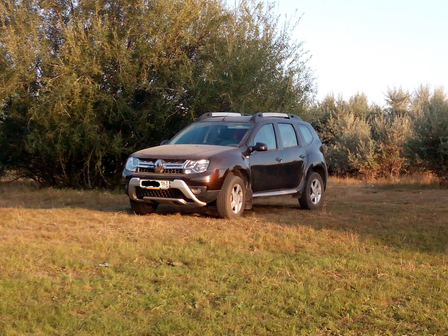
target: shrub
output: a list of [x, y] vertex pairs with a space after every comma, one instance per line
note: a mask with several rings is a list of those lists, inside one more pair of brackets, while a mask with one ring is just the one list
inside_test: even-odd
[[407, 154], [411, 161], [413, 163], [419, 167], [432, 171], [440, 177], [444, 178], [448, 178], [448, 100], [443, 90], [439, 89], [434, 91], [432, 95], [423, 96], [420, 100], [420, 114], [415, 118], [414, 125], [414, 136], [409, 137], [407, 143]]
[[408, 138], [412, 136], [412, 121], [410, 117], [405, 115], [392, 118], [389, 116], [384, 114], [375, 117], [370, 121], [372, 129], [372, 137], [376, 144], [376, 157], [377, 167], [376, 175], [379, 176], [388, 178], [397, 176], [408, 171], [409, 163], [403, 154], [405, 150], [404, 146]]

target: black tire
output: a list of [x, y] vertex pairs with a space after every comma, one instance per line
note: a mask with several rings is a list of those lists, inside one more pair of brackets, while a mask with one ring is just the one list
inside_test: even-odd
[[157, 210], [158, 204], [152, 204], [134, 201], [135, 200], [130, 200], [131, 207], [134, 213], [138, 215], [147, 215], [153, 213]]
[[324, 186], [322, 178], [320, 174], [313, 172], [308, 177], [306, 183], [305, 189], [302, 194], [301, 198], [298, 199], [302, 209], [314, 210], [321, 209], [323, 205], [324, 197]]
[[240, 217], [244, 210], [245, 204], [245, 185], [243, 181], [240, 177], [233, 175], [228, 175], [225, 180], [223, 184], [222, 188], [218, 195], [216, 203], [218, 213], [221, 218], [226, 218], [231, 219]]

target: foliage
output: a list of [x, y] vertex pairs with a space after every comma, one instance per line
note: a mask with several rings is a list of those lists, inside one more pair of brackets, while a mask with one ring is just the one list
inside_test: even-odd
[[448, 99], [443, 91], [440, 89], [434, 91], [432, 95], [421, 95], [425, 98], [419, 100], [420, 114], [415, 118], [414, 127], [415, 136], [409, 138], [407, 144], [408, 154], [411, 160], [416, 164], [429, 170], [446, 179], [448, 178]]
[[68, 0], [5, 0], [0, 5], [0, 98], [2, 102], [0, 116], [0, 167], [17, 170], [44, 185], [84, 187], [108, 186], [118, 178], [125, 156], [137, 149], [156, 144], [169, 137], [200, 114], [210, 111], [239, 111], [251, 113], [266, 110], [299, 112], [311, 97], [313, 80], [310, 70], [306, 67], [302, 45], [291, 40], [290, 26], [280, 29], [271, 7], [256, 2], [242, 1], [233, 9], [225, 7], [220, 1], [180, 0], [167, 1], [115, 0], [86, 0], [75, 2]]
[[384, 111], [392, 117], [392, 118], [397, 117], [402, 117], [408, 114], [410, 109], [411, 98], [411, 94], [409, 92], [405, 91], [401, 88], [395, 88], [391, 89], [388, 89], [385, 99], [388, 106]]
[[365, 94], [356, 94], [347, 101], [330, 95], [321, 101], [313, 103], [314, 81], [312, 71], [306, 66], [307, 56], [301, 43], [295, 42], [291, 36], [298, 22], [288, 22], [282, 27], [273, 13], [273, 6], [256, 0], [241, 0], [232, 9], [219, 0], [202, 1], [198, 0], [81, 0], [5, 0], [0, 3], [0, 149], [0, 176], [8, 171], [36, 180], [42, 185], [81, 187], [113, 187], [118, 184], [123, 163], [130, 152], [160, 143], [206, 111], [236, 111], [250, 113], [269, 111], [297, 113], [313, 124], [323, 141], [331, 172], [343, 176], [374, 177], [391, 177], [417, 171], [431, 171], [443, 178], [448, 176], [448, 102], [442, 89], [432, 92], [428, 86], [421, 86], [412, 94], [400, 88], [388, 89], [384, 107], [369, 103]]
[[377, 116], [371, 120], [372, 138], [376, 145], [376, 160], [377, 164], [376, 175], [386, 177], [394, 177], [407, 172], [409, 168], [409, 162], [404, 155], [406, 142], [408, 138], [413, 136], [412, 128], [413, 126], [412, 121], [408, 116], [405, 115], [392, 118], [385, 116]]
[[341, 98], [336, 99], [331, 95], [326, 97], [323, 101], [313, 105], [304, 114], [305, 119], [311, 122], [319, 134], [324, 144], [330, 172], [342, 176], [355, 176], [368, 178], [383, 177], [395, 177], [402, 174], [413, 173], [420, 171], [430, 171], [442, 178], [446, 178], [448, 171], [448, 102], [442, 89], [435, 90], [432, 94], [429, 87], [421, 87], [412, 94], [399, 89], [389, 89], [386, 98], [386, 106], [382, 108], [373, 104], [369, 106], [366, 96], [361, 94], [356, 95], [345, 101]]
[[324, 99], [323, 103], [314, 108], [311, 113], [318, 116], [317, 118], [311, 118], [311, 122], [319, 133], [324, 144], [330, 172], [340, 175], [370, 175], [375, 168], [376, 164], [375, 157], [375, 143], [371, 138], [371, 129], [367, 119], [374, 111], [368, 105], [366, 96], [360, 94], [353, 97], [347, 102], [341, 99], [336, 100], [333, 96], [328, 96]]

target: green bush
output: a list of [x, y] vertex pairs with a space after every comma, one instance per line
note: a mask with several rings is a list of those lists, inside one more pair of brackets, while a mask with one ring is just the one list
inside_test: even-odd
[[409, 162], [404, 155], [406, 140], [413, 135], [413, 126], [411, 118], [407, 115], [392, 117], [386, 114], [376, 116], [370, 120], [372, 131], [372, 138], [376, 145], [375, 151], [376, 153], [376, 163], [377, 163], [375, 175], [383, 177], [395, 177], [408, 172], [409, 166]]
[[408, 156], [413, 163], [419, 167], [429, 170], [443, 178], [448, 178], [448, 100], [442, 89], [434, 91], [432, 95], [424, 95], [420, 96], [419, 105], [419, 112], [414, 121], [413, 127], [415, 136], [409, 137], [407, 144], [407, 152]]
[[339, 175], [348, 175], [352, 176], [365, 175], [370, 175], [375, 168], [376, 164], [375, 155], [375, 143], [370, 136], [370, 126], [365, 119], [357, 118], [352, 113], [348, 113], [335, 117], [331, 117], [329, 121], [329, 127], [335, 132], [335, 136], [332, 142], [326, 145], [327, 151], [327, 158], [330, 170]]
[[0, 3], [0, 155], [0, 169], [14, 170], [45, 185], [80, 187], [113, 187], [118, 183], [123, 162], [128, 154], [138, 149], [157, 144], [162, 140], [170, 137], [181, 128], [203, 113], [211, 111], [238, 111], [251, 113], [270, 110], [299, 112], [312, 96], [313, 78], [304, 63], [302, 45], [292, 40], [290, 27], [279, 28], [271, 7], [265, 8], [262, 3], [241, 1], [236, 8], [227, 8], [219, 0], [203, 1], [192, 0], [154, 1], [129, 0], [37, 1], [5, 0]]
[[370, 176], [374, 171], [377, 164], [376, 162], [375, 143], [371, 137], [371, 128], [368, 122], [369, 116], [376, 111], [368, 104], [366, 95], [358, 94], [350, 99], [348, 102], [341, 99], [335, 99], [334, 96], [327, 96], [322, 102], [308, 110], [304, 116], [315, 128], [319, 134], [324, 145], [330, 173], [343, 176], [347, 175], [352, 176]]
[[304, 117], [311, 122], [319, 134], [324, 144], [330, 172], [341, 176], [348, 176], [374, 178], [381, 177], [389, 178], [427, 168], [427, 163], [422, 162], [418, 167], [409, 160], [409, 155], [406, 155], [408, 141], [416, 136], [414, 123], [417, 116], [424, 116], [420, 106], [428, 106], [422, 100], [428, 96], [429, 88], [423, 88], [413, 96], [399, 89], [389, 90], [386, 100], [386, 105], [383, 109], [377, 105], [368, 104], [366, 95], [359, 94], [352, 97], [347, 101], [328, 96], [321, 102], [313, 106], [306, 111]]

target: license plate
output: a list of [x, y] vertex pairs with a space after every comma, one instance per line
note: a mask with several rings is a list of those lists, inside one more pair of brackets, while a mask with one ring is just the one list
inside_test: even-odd
[[169, 189], [170, 183], [170, 181], [164, 180], [142, 180], [140, 183], [142, 188], [151, 189]]

